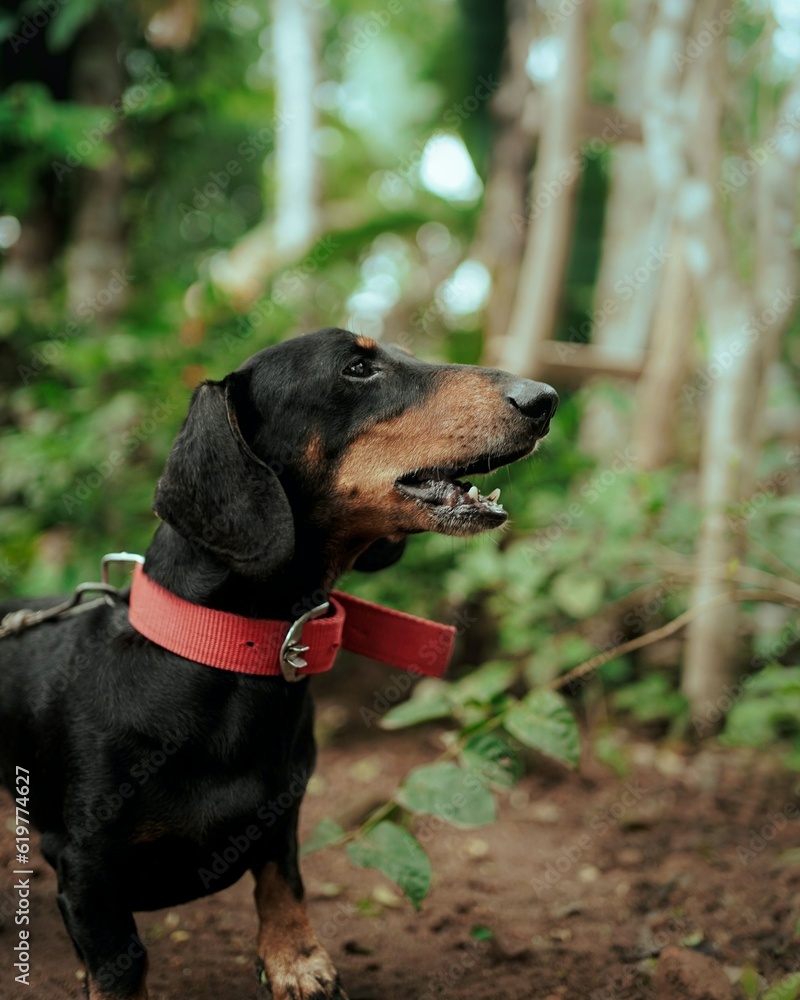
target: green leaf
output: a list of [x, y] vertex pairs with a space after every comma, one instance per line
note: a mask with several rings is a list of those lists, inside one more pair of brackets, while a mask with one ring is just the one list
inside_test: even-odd
[[517, 675], [517, 669], [514, 664], [503, 661], [491, 661], [451, 685], [451, 696], [456, 703], [461, 704], [470, 701], [475, 701], [483, 704], [506, 691]]
[[522, 772], [522, 765], [520, 759], [503, 736], [497, 733], [490, 732], [477, 734], [467, 741], [461, 751], [461, 760], [466, 768], [479, 776], [484, 782], [505, 788], [511, 788], [518, 782]]
[[674, 689], [672, 680], [664, 674], [658, 673], [646, 674], [641, 680], [629, 684], [614, 694], [612, 704], [617, 709], [630, 712], [638, 721], [647, 722], [660, 719], [671, 719], [677, 717], [686, 707], [685, 697]]
[[456, 826], [470, 827], [488, 824], [494, 821], [496, 814], [494, 798], [486, 786], [476, 774], [466, 772], [453, 762], [442, 762], [417, 768], [410, 773], [396, 795], [396, 801], [412, 812], [437, 815]]
[[602, 577], [596, 574], [568, 571], [558, 574], [552, 581], [551, 594], [559, 608], [576, 619], [582, 619], [598, 611], [601, 607], [605, 589], [605, 584]]
[[796, 1000], [800, 995], [800, 973], [793, 973], [768, 988], [762, 995], [761, 1000]]
[[494, 933], [491, 928], [484, 925], [476, 925], [471, 928], [470, 935], [471, 939], [478, 941], [488, 941], [494, 939]]
[[306, 855], [324, 849], [344, 836], [346, 831], [337, 823], [331, 819], [326, 817], [320, 821], [302, 845], [301, 854]]
[[505, 714], [504, 725], [507, 730], [524, 744], [570, 766], [577, 765], [580, 753], [580, 739], [577, 723], [564, 698], [555, 692], [547, 690], [531, 691], [524, 700], [513, 705]]
[[47, 39], [48, 47], [51, 52], [61, 51], [67, 47], [81, 28], [94, 14], [103, 0], [69, 0], [69, 3], [58, 9], [58, 13], [53, 17], [47, 26]]
[[347, 847], [348, 857], [358, 866], [376, 868], [397, 884], [417, 910], [428, 892], [431, 879], [430, 861], [422, 848], [413, 836], [395, 823], [384, 821], [368, 831], [363, 838]]
[[390, 709], [384, 714], [379, 723], [382, 728], [391, 730], [449, 716], [452, 712], [452, 703], [448, 695], [450, 685], [442, 681], [427, 678], [416, 685], [410, 699]]
[[756, 969], [752, 966], [748, 965], [741, 966], [739, 984], [740, 988], [747, 1000], [756, 1000], [760, 991], [759, 984], [759, 975]]

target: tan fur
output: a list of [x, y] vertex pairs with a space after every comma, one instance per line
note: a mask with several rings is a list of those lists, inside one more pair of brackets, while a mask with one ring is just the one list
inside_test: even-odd
[[258, 877], [255, 892], [256, 906], [259, 918], [258, 952], [268, 976], [274, 1000], [301, 1000], [319, 993], [320, 986], [331, 986], [337, 979], [336, 970], [329, 955], [319, 942], [310, 926], [304, 902], [296, 898], [274, 863], [268, 863]]
[[395, 479], [418, 469], [464, 465], [493, 450], [502, 451], [509, 428], [506, 422], [507, 405], [501, 389], [479, 371], [443, 372], [440, 385], [419, 406], [411, 407], [392, 419], [372, 425], [350, 445], [340, 465], [332, 488], [341, 507], [357, 510], [359, 531], [374, 538], [407, 531], [429, 529], [428, 514], [394, 488]]
[[367, 350], [377, 350], [379, 345], [374, 339], [364, 336], [358, 335], [355, 340], [355, 344], [360, 348]]

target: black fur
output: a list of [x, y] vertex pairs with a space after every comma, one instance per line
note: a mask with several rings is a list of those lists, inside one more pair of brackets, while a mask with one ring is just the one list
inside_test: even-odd
[[[302, 887], [297, 866], [296, 816], [315, 758], [309, 684], [230, 673], [187, 661], [153, 644], [130, 628], [125, 601], [0, 640], [0, 780], [12, 788], [17, 765], [30, 770], [32, 820], [42, 833], [42, 849], [58, 875], [58, 900], [68, 931], [94, 982], [110, 996], [139, 996], [147, 958], [137, 939], [132, 911], [164, 907], [212, 893], [274, 860], [299, 899]], [[428, 365], [399, 352], [364, 347], [347, 331], [326, 330], [261, 351], [221, 382], [204, 384], [196, 392], [156, 490], [155, 508], [162, 519], [146, 555], [146, 574], [168, 589], [195, 603], [248, 616], [291, 619], [328, 593], [341, 566], [330, 566], [330, 522], [321, 516], [338, 458], [363, 430], [419, 404], [435, 391], [442, 366]], [[346, 562], [371, 571], [391, 564], [401, 556], [405, 538], [375, 539], [346, 554]], [[356, 359], [378, 357], [387, 375], [379, 380], [344, 378], [341, 372]], [[7, 601], [0, 611], [57, 603], [52, 599]], [[118, 957], [129, 953], [131, 966], [121, 970]], [[500, 373], [487, 373], [487, 378], [519, 383]]]

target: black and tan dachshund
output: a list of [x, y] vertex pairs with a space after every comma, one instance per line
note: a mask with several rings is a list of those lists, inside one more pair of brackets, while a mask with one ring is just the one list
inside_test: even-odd
[[[132, 912], [176, 905], [222, 889], [252, 870], [259, 923], [258, 954], [276, 1000], [345, 998], [333, 963], [308, 924], [298, 868], [296, 828], [300, 801], [315, 760], [309, 681], [248, 675], [207, 666], [167, 651], [132, 629], [125, 599], [0, 638], [0, 779], [13, 790], [19, 773], [29, 773], [31, 819], [41, 833], [42, 852], [58, 874], [58, 907], [85, 968], [90, 1000], [146, 999], [146, 958]], [[154, 507], [161, 520], [143, 564], [145, 576], [188, 603], [253, 619], [292, 621], [330, 591], [337, 577], [349, 568], [379, 569], [398, 559], [407, 535], [425, 531], [468, 536], [499, 525], [507, 516], [492, 494], [485, 498], [464, 478], [493, 470], [528, 455], [547, 432], [558, 398], [551, 387], [491, 369], [427, 363], [344, 330], [329, 328], [262, 350], [221, 381], [198, 387], [156, 490]], [[23, 607], [44, 608], [55, 599], [6, 602], [0, 616]]]

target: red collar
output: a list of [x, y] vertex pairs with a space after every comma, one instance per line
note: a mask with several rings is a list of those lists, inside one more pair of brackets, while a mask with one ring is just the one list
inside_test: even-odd
[[415, 673], [438, 677], [444, 675], [452, 650], [456, 629], [390, 609], [335, 590], [329, 600], [334, 613], [326, 617], [303, 616], [296, 622], [250, 618], [206, 608], [186, 601], [147, 578], [141, 565], [135, 567], [130, 597], [129, 620], [134, 629], [158, 645], [189, 660], [230, 671], [267, 676], [285, 676], [288, 681], [330, 670], [339, 647]]

